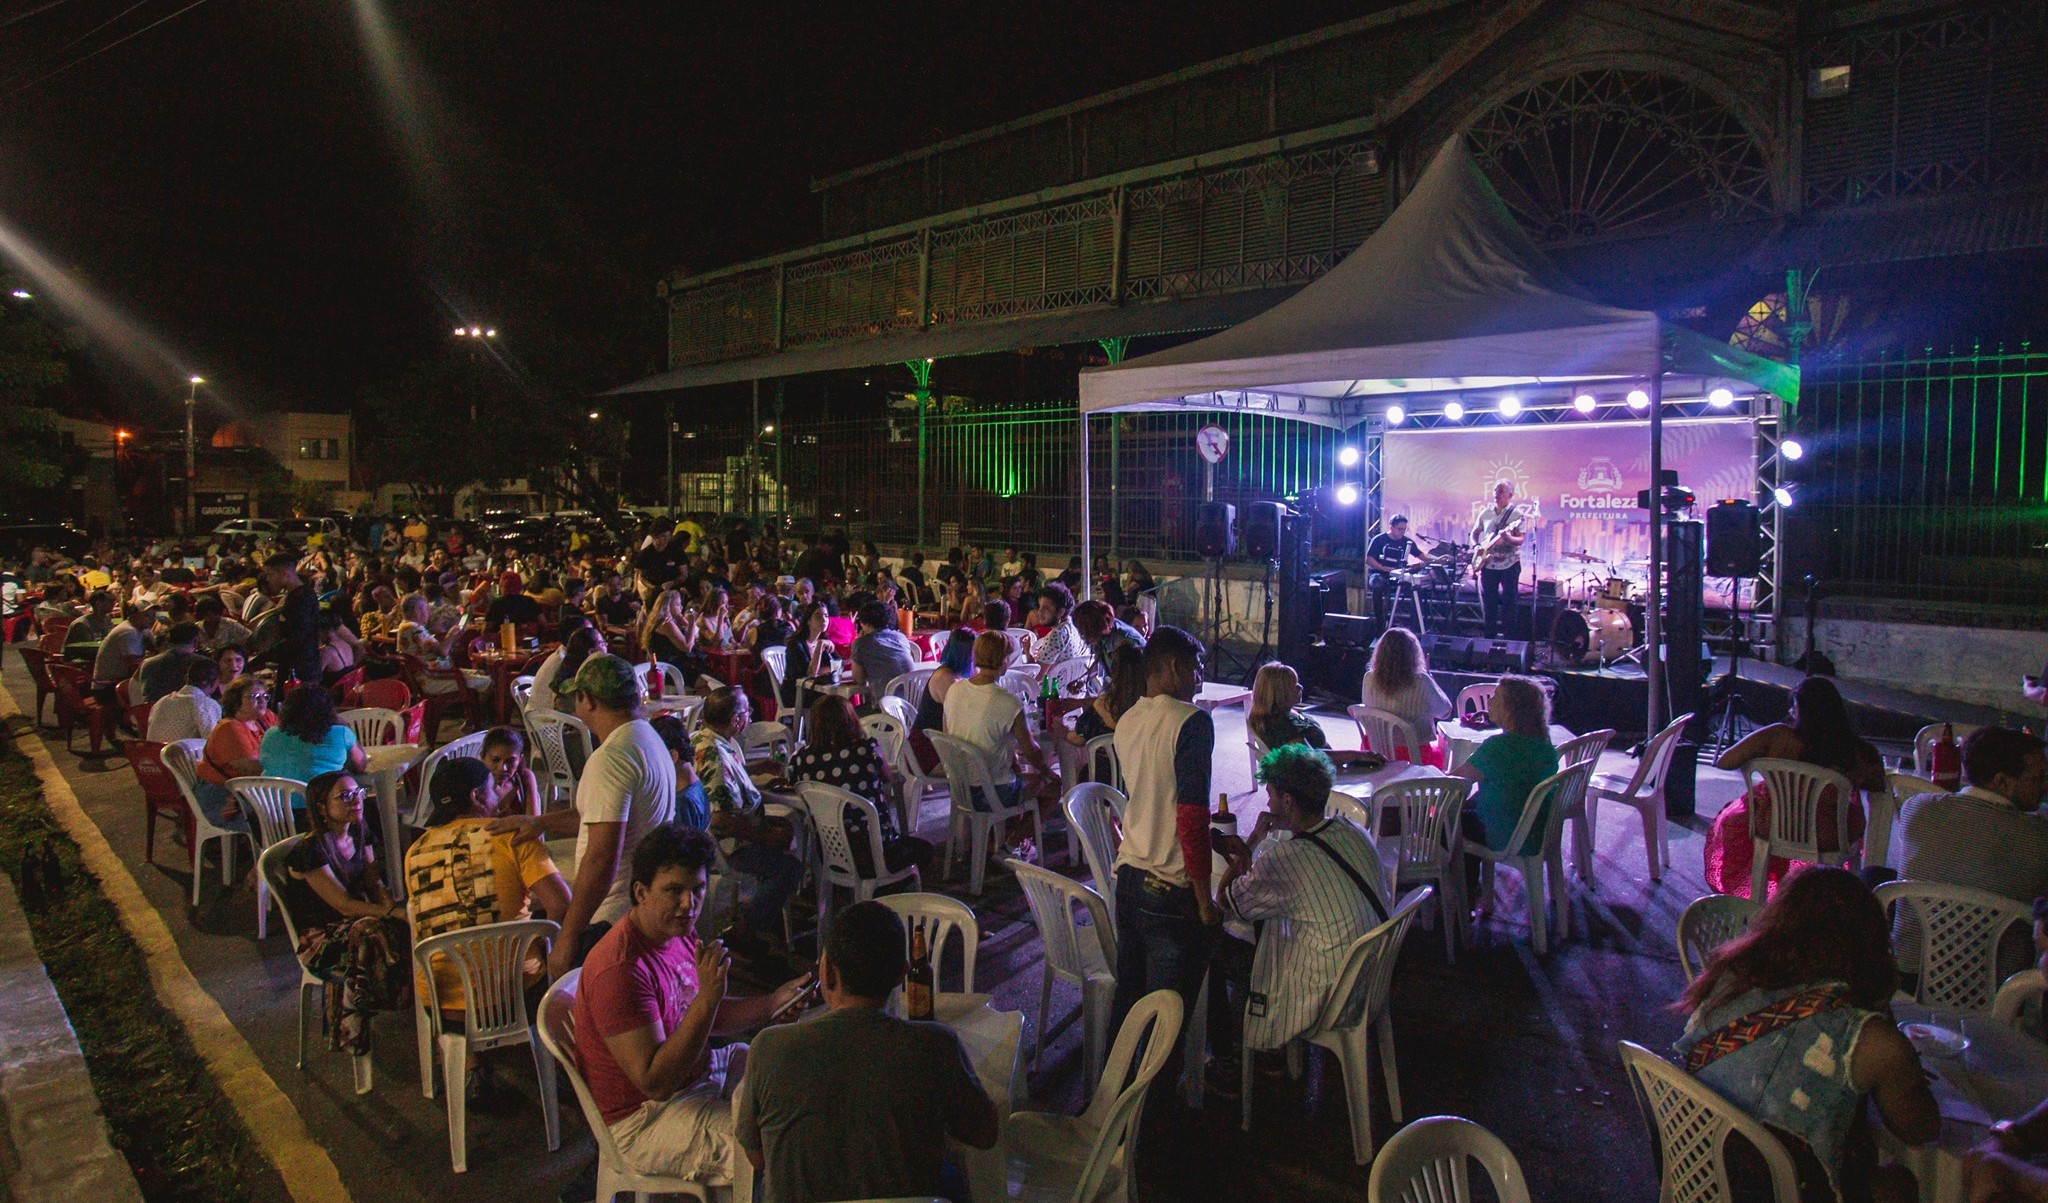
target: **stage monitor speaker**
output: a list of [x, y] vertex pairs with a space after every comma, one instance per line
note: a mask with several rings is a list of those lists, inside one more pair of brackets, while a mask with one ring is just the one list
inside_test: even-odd
[[1348, 646], [1371, 647], [1377, 622], [1369, 616], [1332, 612], [1325, 612], [1321, 620], [1321, 638], [1325, 644], [1333, 646]]
[[1667, 689], [1672, 715], [1688, 713], [1704, 715], [1707, 666], [1703, 644], [1704, 524], [1697, 520], [1678, 520], [1668, 523], [1665, 540], [1668, 569], [1663, 633], [1667, 650]]
[[1231, 556], [1235, 551], [1235, 506], [1229, 503], [1205, 502], [1200, 504], [1195, 530], [1195, 547], [1199, 556], [1205, 560]]
[[1763, 551], [1762, 515], [1760, 509], [1749, 501], [1725, 500], [1706, 510], [1706, 560], [1705, 575], [1712, 577], [1756, 577], [1761, 570]]
[[1532, 644], [1528, 640], [1494, 639], [1481, 638], [1470, 641], [1469, 667], [1479, 671], [1508, 673], [1529, 671]]
[[1283, 525], [1286, 520], [1287, 506], [1277, 502], [1254, 502], [1246, 508], [1243, 530], [1244, 553], [1252, 560], [1273, 560], [1279, 557]]

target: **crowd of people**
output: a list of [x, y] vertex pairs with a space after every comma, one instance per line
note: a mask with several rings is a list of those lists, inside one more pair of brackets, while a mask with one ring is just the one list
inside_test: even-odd
[[[153, 545], [10, 565], [15, 610], [49, 650], [88, 671], [93, 694], [153, 743], [200, 740], [194, 798], [212, 824], [247, 827], [228, 782], [257, 775], [302, 781], [301, 837], [286, 863], [300, 961], [327, 983], [335, 1045], [366, 1050], [371, 1018], [429, 990], [444, 1015], [462, 1012], [461, 981], [442, 967], [415, 981], [408, 951], [417, 940], [482, 924], [544, 915], [560, 932], [526, 967], [533, 993], [576, 972], [577, 1063], [622, 1155], [635, 1170], [725, 1182], [751, 1162], [772, 1201], [953, 1193], [942, 1137], [988, 1148], [998, 1119], [955, 1034], [884, 1010], [905, 971], [905, 929], [894, 911], [870, 902], [843, 909], [818, 936], [815, 970], [748, 997], [733, 988], [735, 969], [793, 955], [783, 920], [808, 875], [795, 787], [819, 781], [874, 804], [846, 812], [860, 874], [931, 872], [934, 847], [898, 819], [903, 772], [943, 776], [931, 733], [958, 738], [983, 757], [995, 795], [968, 805], [1009, 811], [1058, 799], [1057, 745], [1110, 737], [1124, 789], [1111, 892], [1118, 940], [1111, 1032], [1147, 993], [1174, 990], [1191, 1009], [1208, 981], [1213, 1090], [1235, 1093], [1240, 1060], [1284, 1048], [1322, 1013], [1352, 943], [1387, 920], [1397, 902], [1370, 833], [1327, 809], [1339, 775], [1398, 758], [1447, 769], [1442, 746], [1334, 749], [1289, 665], [1260, 668], [1247, 714], [1267, 806], [1244, 838], [1212, 829], [1215, 722], [1199, 705], [1205, 649], [1187, 632], [1148, 621], [1149, 572], [1076, 560], [1048, 578], [1029, 552], [955, 548], [935, 560], [912, 548], [898, 562], [820, 535], [796, 541], [659, 522], [615, 557], [580, 548], [546, 554], [399, 539], [397, 548]], [[1675, 1002], [1687, 1024], [1675, 1053], [1688, 1070], [1784, 1140], [1810, 1199], [1910, 1198], [1914, 1183], [1878, 1162], [1862, 1103], [1905, 1143], [1928, 1141], [1941, 1123], [1913, 1047], [1890, 1020], [1900, 958], [1921, 935], [1872, 896], [1878, 873], [1772, 863], [1766, 905]], [[1971, 886], [2023, 903], [2048, 896], [2048, 760], [2036, 736], [1985, 728], [1961, 748], [1967, 788], [1912, 797], [1899, 812], [1885, 861], [1901, 877]], [[365, 752], [336, 708], [384, 679], [487, 730], [476, 755], [443, 757], [423, 788], [425, 827], [408, 841], [365, 822]], [[1498, 733], [1450, 772], [1472, 782], [1459, 838], [1503, 851], [1538, 783], [1560, 770], [1544, 682], [1508, 675], [1489, 700]], [[1858, 792], [1888, 790], [1885, 767], [1828, 679], [1799, 685], [1791, 715], [1726, 749], [1720, 767], [1784, 758], [1840, 772]], [[1394, 627], [1374, 645], [1359, 699], [1426, 732], [1454, 710], [1413, 635]], [[1970, 1160], [1974, 1197], [2048, 1198], [2048, 1177], [2025, 1158], [2048, 1148], [2047, 1108], [2007, 1126]], [[1751, 822], [1772, 800], [1753, 790], [1721, 813], [1707, 842], [1707, 877], [1717, 890], [1747, 894]], [[492, 726], [475, 648], [502, 645], [506, 627], [531, 657], [523, 720]], [[560, 805], [535, 775], [529, 731], [562, 714], [589, 732]], [[891, 683], [920, 671], [900, 756], [887, 755], [863, 725]], [[1010, 678], [1026, 664], [1042, 676], [1078, 662], [1074, 686], [1036, 713]], [[803, 734], [787, 757], [753, 756], [748, 730], [770, 707]], [[691, 718], [646, 706], [666, 664], [702, 699]], [[714, 870], [744, 882], [723, 930], [699, 931]], [[2048, 927], [2040, 926], [2001, 955], [2011, 971], [2048, 952]], [[1828, 797], [1822, 807], [1844, 807], [1851, 846], [1865, 837], [1855, 797]], [[387, 894], [383, 862], [400, 863], [411, 910]], [[575, 840], [574, 870], [564, 874], [546, 849], [548, 839]], [[1035, 855], [1014, 826], [995, 855]], [[805, 1024], [785, 1022], [817, 999], [830, 1013]], [[1255, 944], [1223, 934], [1226, 919], [1261, 932]]]

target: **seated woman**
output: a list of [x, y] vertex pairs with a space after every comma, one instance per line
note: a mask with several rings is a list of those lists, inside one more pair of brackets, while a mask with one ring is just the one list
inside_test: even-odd
[[478, 757], [490, 773], [490, 810], [493, 815], [517, 814], [538, 816], [543, 810], [537, 779], [528, 761], [526, 737], [519, 729], [507, 726], [491, 728], [485, 735]]
[[233, 796], [226, 790], [226, 782], [237, 777], [263, 775], [259, 744], [274, 720], [266, 708], [267, 689], [259, 679], [242, 675], [232, 680], [221, 695], [222, 716], [209, 734], [196, 770], [194, 797], [205, 816], [215, 827], [248, 831], [248, 818], [241, 815]]
[[1299, 743], [1324, 751], [1339, 769], [1358, 767], [1379, 768], [1387, 758], [1369, 751], [1330, 751], [1326, 733], [1315, 720], [1297, 709], [1303, 696], [1299, 678], [1294, 669], [1282, 663], [1274, 662], [1262, 666], [1256, 674], [1247, 725], [1268, 750], [1292, 743]]
[[1108, 688], [1090, 701], [1077, 717], [1074, 729], [1063, 734], [1069, 742], [1084, 746], [1089, 740], [1113, 733], [1121, 716], [1143, 697], [1146, 683], [1142, 647], [1136, 643], [1120, 642], [1111, 653], [1108, 668]]
[[[1493, 698], [1491, 712], [1502, 731], [1484, 741], [1452, 775], [1480, 782], [1475, 798], [1461, 817], [1462, 838], [1498, 851], [1505, 849], [1523, 815], [1532, 788], [1559, 771], [1559, 758], [1549, 734], [1549, 697], [1534, 679], [1518, 676], [1504, 676]], [[1476, 899], [1480, 862], [1478, 857], [1465, 857], [1467, 897]], [[1540, 843], [1547, 816], [1538, 816], [1531, 828], [1530, 843], [1521, 850], [1527, 855]]]
[[[898, 830], [893, 778], [875, 743], [862, 728], [853, 704], [845, 697], [824, 694], [815, 701], [808, 712], [807, 740], [792, 762], [791, 775], [794, 780], [816, 781], [848, 790], [874, 803], [879, 816], [886, 871], [893, 872], [914, 864], [921, 879], [929, 873], [933, 844]], [[850, 809], [843, 818], [858, 871], [864, 876], [875, 875], [864, 816]]]
[[911, 732], [907, 733], [910, 749], [925, 773], [936, 774], [940, 767], [938, 754], [924, 733], [944, 729], [944, 700], [950, 687], [957, 681], [973, 676], [973, 654], [976, 632], [962, 626], [951, 632], [939, 656], [939, 665], [927, 678], [924, 691], [918, 702]]
[[[377, 1010], [402, 1010], [410, 1005], [409, 935], [402, 904], [390, 900], [362, 824], [365, 789], [347, 772], [324, 772], [309, 780], [305, 797], [310, 831], [286, 856], [287, 881], [282, 900], [298, 932], [297, 956], [308, 971], [325, 982], [326, 1026], [330, 1047], [366, 1056], [369, 1050], [368, 1017]], [[326, 696], [321, 691], [301, 688], [293, 696]]]
[[[1907, 1145], [1923, 1144], [1939, 1134], [1941, 1119], [1917, 1055], [1889, 1012], [1897, 977], [1886, 917], [1868, 887], [1850, 871], [1808, 866], [1793, 873], [1742, 934], [1719, 948], [1676, 1005], [1690, 1015], [1675, 1051], [1688, 1072], [1776, 1134], [1792, 1156], [1804, 1202], [1870, 1200], [1905, 1203], [1918, 1197], [1912, 1174], [1899, 1167], [1878, 1167], [1869, 1129], [1861, 1122], [1867, 1095], [1888, 1129]], [[1769, 1197], [1770, 1187], [1759, 1160], [1730, 1157], [1737, 1197]], [[1745, 1166], [1753, 1175], [1750, 1192], [1742, 1189]]]
[[778, 700], [781, 706], [799, 710], [805, 703], [803, 683], [818, 677], [834, 675], [836, 658], [830, 639], [826, 636], [827, 616], [822, 604], [814, 602], [803, 607], [797, 624], [785, 642], [785, 673]]
[[[1763, 727], [1734, 744], [1716, 762], [1716, 768], [1735, 770], [1760, 757], [1794, 760], [1837, 771], [1859, 790], [1882, 791], [1889, 787], [1880, 754], [1853, 731], [1844, 703], [1834, 683], [1825, 677], [1807, 677], [1794, 689], [1791, 710], [1785, 722]], [[1718, 892], [1749, 897], [1754, 852], [1751, 831], [1768, 829], [1770, 801], [1763, 782], [1758, 780], [1749, 795], [1734, 800], [1717, 815], [1706, 843], [1707, 883]], [[1834, 852], [1838, 837], [1837, 806], [1848, 805], [1847, 828], [1851, 847], [1861, 839], [1866, 819], [1858, 798], [1836, 799], [1831, 789], [1820, 797], [1816, 815], [1820, 849]], [[1791, 867], [1785, 858], [1773, 857], [1768, 867], [1767, 890], [1773, 888]]]
[[609, 648], [607, 638], [598, 627], [586, 621], [570, 631], [562, 647], [548, 657], [536, 670], [528, 703], [528, 709], [538, 714], [553, 711], [568, 712], [558, 700], [557, 687], [573, 680], [582, 665], [592, 654], [608, 654]]
[[[1454, 706], [1429, 674], [1422, 648], [1412, 632], [1397, 627], [1388, 629], [1376, 642], [1361, 688], [1361, 701], [1367, 706], [1393, 714], [1409, 722], [1424, 743], [1418, 762], [1440, 768], [1446, 765], [1445, 753], [1434, 737], [1434, 721], [1451, 715]], [[1387, 750], [1389, 760], [1394, 758], [1400, 750]]]
[[310, 782], [313, 778], [345, 770], [362, 773], [368, 763], [352, 729], [338, 721], [330, 695], [324, 689], [308, 686], [295, 689], [284, 700], [278, 725], [264, 735], [259, 746], [262, 775]]
[[682, 593], [672, 589], [664, 589], [649, 608], [641, 632], [640, 643], [644, 652], [661, 662], [673, 665], [684, 672], [685, 681], [702, 674], [706, 662], [697, 654], [699, 629], [695, 610], [685, 607]]
[[322, 678], [324, 683], [330, 685], [358, 665], [361, 655], [361, 641], [336, 614], [330, 612], [322, 614], [318, 625]]
[[819, 596], [819, 603], [823, 606], [826, 617], [825, 633], [836, 654], [843, 660], [850, 652], [851, 647], [858, 633], [855, 619], [851, 613], [843, 611], [838, 598], [828, 591]]

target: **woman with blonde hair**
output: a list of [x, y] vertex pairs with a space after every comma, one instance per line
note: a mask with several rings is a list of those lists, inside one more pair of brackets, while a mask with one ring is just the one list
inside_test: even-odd
[[1362, 704], [1394, 715], [1408, 722], [1425, 742], [1420, 762], [1439, 768], [1447, 767], [1443, 747], [1433, 738], [1435, 720], [1451, 716], [1454, 705], [1429, 674], [1425, 657], [1417, 638], [1405, 628], [1389, 627], [1377, 641], [1361, 686]]
[[[1480, 744], [1468, 761], [1450, 774], [1480, 782], [1474, 798], [1461, 820], [1463, 838], [1498, 851], [1505, 849], [1521, 818], [1531, 790], [1546, 778], [1560, 771], [1559, 758], [1549, 733], [1550, 700], [1539, 683], [1530, 677], [1502, 676], [1491, 701], [1490, 712], [1502, 730]], [[1479, 858], [1466, 858], [1468, 897], [1476, 896]], [[1540, 841], [1547, 816], [1538, 816], [1523, 852], [1529, 854]]]
[[1377, 767], [1384, 759], [1367, 752], [1330, 751], [1327, 734], [1314, 719], [1298, 710], [1303, 696], [1298, 674], [1291, 666], [1274, 661], [1261, 667], [1256, 674], [1247, 722], [1248, 729], [1270, 750], [1294, 742], [1329, 753], [1331, 760], [1341, 768], [1363, 760]]

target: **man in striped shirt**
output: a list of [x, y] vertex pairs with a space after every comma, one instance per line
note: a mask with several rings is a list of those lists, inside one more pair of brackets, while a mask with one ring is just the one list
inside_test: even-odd
[[1272, 749], [1260, 762], [1258, 778], [1266, 787], [1269, 807], [1255, 825], [1248, 841], [1231, 841], [1222, 850], [1229, 862], [1216, 891], [1226, 917], [1263, 925], [1250, 966], [1248, 988], [1230, 992], [1212, 988], [1211, 1034], [1221, 1050], [1221, 1036], [1235, 1028], [1236, 1008], [1219, 1004], [1227, 992], [1245, 998], [1244, 1049], [1275, 1049], [1310, 1031], [1335, 987], [1350, 944], [1387, 918], [1389, 905], [1379, 857], [1369, 835], [1345, 819], [1325, 816], [1335, 769], [1326, 754], [1300, 743]]

